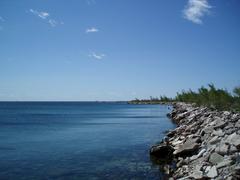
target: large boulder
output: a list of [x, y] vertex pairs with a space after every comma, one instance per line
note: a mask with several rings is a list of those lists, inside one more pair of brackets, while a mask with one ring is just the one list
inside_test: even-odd
[[200, 145], [198, 144], [200, 140], [200, 138], [198, 137], [194, 137], [196, 138], [188, 138], [185, 143], [182, 144], [176, 147], [176, 150], [172, 153], [176, 156], [186, 156], [191, 155], [197, 151]]
[[167, 143], [161, 143], [163, 144], [156, 145], [151, 147], [150, 151], [150, 155], [157, 157], [161, 159], [166, 159], [171, 157], [174, 150], [171, 146], [166, 144]]

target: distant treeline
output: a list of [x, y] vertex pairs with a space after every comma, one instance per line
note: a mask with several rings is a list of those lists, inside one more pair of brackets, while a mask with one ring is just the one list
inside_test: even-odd
[[220, 89], [216, 88], [213, 84], [209, 84], [207, 88], [203, 86], [196, 91], [192, 91], [191, 89], [187, 91], [183, 90], [182, 92], [178, 93], [177, 94], [175, 98], [170, 98], [165, 96], [161, 96], [157, 98], [150, 97], [150, 99], [144, 99], [142, 100], [136, 99], [130, 102], [138, 104], [145, 103], [161, 103], [176, 102], [180, 102], [195, 103], [198, 105], [202, 105], [214, 108], [221, 110], [233, 110], [240, 111], [240, 87], [238, 87], [234, 88], [233, 92], [231, 93], [224, 89]]

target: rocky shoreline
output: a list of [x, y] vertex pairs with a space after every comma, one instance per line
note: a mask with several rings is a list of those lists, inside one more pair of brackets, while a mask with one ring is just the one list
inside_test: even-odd
[[169, 179], [179, 179], [183, 180], [192, 179], [216, 179], [220, 180], [224, 179], [231, 180], [240, 179], [240, 114], [226, 111], [219, 111], [204, 107], [196, 107], [192, 104], [178, 103], [173, 103], [173, 111], [167, 115], [178, 125], [176, 129], [169, 131], [164, 139], [160, 144], [153, 146], [150, 150], [150, 154], [161, 161], [167, 158], [171, 160], [164, 164], [164, 169], [167, 174], [169, 174]]

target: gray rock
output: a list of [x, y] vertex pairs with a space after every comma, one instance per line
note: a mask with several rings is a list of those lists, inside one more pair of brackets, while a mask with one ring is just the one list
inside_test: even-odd
[[236, 146], [238, 149], [240, 146], [240, 135], [239, 135], [234, 132], [234, 133], [228, 136], [226, 140], [227, 143], [232, 144]]
[[219, 154], [215, 152], [211, 154], [209, 159], [209, 163], [210, 162], [214, 165], [215, 165], [223, 161], [224, 160], [223, 156], [219, 155]]
[[212, 145], [217, 143], [221, 141], [220, 140], [218, 137], [219, 136], [215, 136], [209, 141], [210, 145], [211, 143]]
[[238, 120], [235, 125], [235, 127], [240, 128], [240, 121]]
[[179, 156], [186, 155], [195, 151], [198, 149], [199, 145], [200, 144], [196, 143], [197, 141], [198, 140], [194, 138], [190, 138], [183, 144], [179, 145], [175, 151], [173, 153], [174, 155]]
[[229, 145], [228, 145], [224, 143], [221, 143], [216, 147], [215, 152], [219, 153], [220, 155], [224, 155], [228, 154]]
[[237, 152], [237, 149], [234, 145], [230, 145], [229, 152], [229, 154], [233, 154], [233, 153]]
[[226, 124], [226, 123], [223, 119], [219, 119], [216, 123], [214, 127], [214, 129], [223, 128]]
[[212, 134], [212, 135], [216, 136], [223, 137], [225, 133], [221, 130], [223, 129], [220, 129], [216, 131], [214, 130]]
[[224, 129], [227, 129], [225, 130], [232, 128], [234, 128], [234, 124], [233, 123], [229, 123]]
[[224, 116], [228, 116], [231, 115], [231, 112], [227, 111], [224, 111], [223, 114]]
[[227, 159], [223, 161], [219, 163], [218, 163], [216, 167], [219, 168], [220, 168], [231, 165], [233, 162], [231, 159]]
[[210, 178], [214, 178], [218, 176], [218, 174], [216, 166], [212, 166], [214, 167], [211, 167], [209, 171], [207, 172], [206, 176]]
[[190, 157], [190, 161], [193, 161], [197, 159], [199, 157], [196, 155], [194, 155]]
[[197, 171], [194, 171], [192, 175], [189, 176], [193, 178], [195, 179], [199, 179], [197, 180], [203, 179], [203, 172], [199, 170], [195, 170]]
[[228, 176], [226, 180], [234, 180], [233, 176]]
[[181, 167], [184, 163], [184, 160], [182, 158], [181, 161], [180, 159], [176, 165], [177, 167]]
[[228, 128], [230, 129], [225, 130], [225, 134], [230, 135], [238, 130], [234, 129], [236, 128]]
[[208, 126], [208, 127], [203, 128], [202, 132], [201, 130], [201, 135], [208, 134], [212, 133], [213, 131], [213, 127], [212, 126]]
[[198, 158], [202, 156], [206, 151], [206, 149], [202, 149], [197, 155]]

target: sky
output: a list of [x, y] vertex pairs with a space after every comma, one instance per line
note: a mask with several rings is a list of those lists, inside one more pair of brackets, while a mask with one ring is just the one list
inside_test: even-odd
[[230, 91], [236, 86], [240, 86], [240, 0], [104, 0], [0, 0], [0, 101], [103, 101], [128, 100], [136, 98], [146, 98], [154, 96], [166, 95], [172, 97], [178, 92], [184, 89], [190, 89], [195, 90], [203, 85], [214, 83], [217, 87], [226, 89]]

